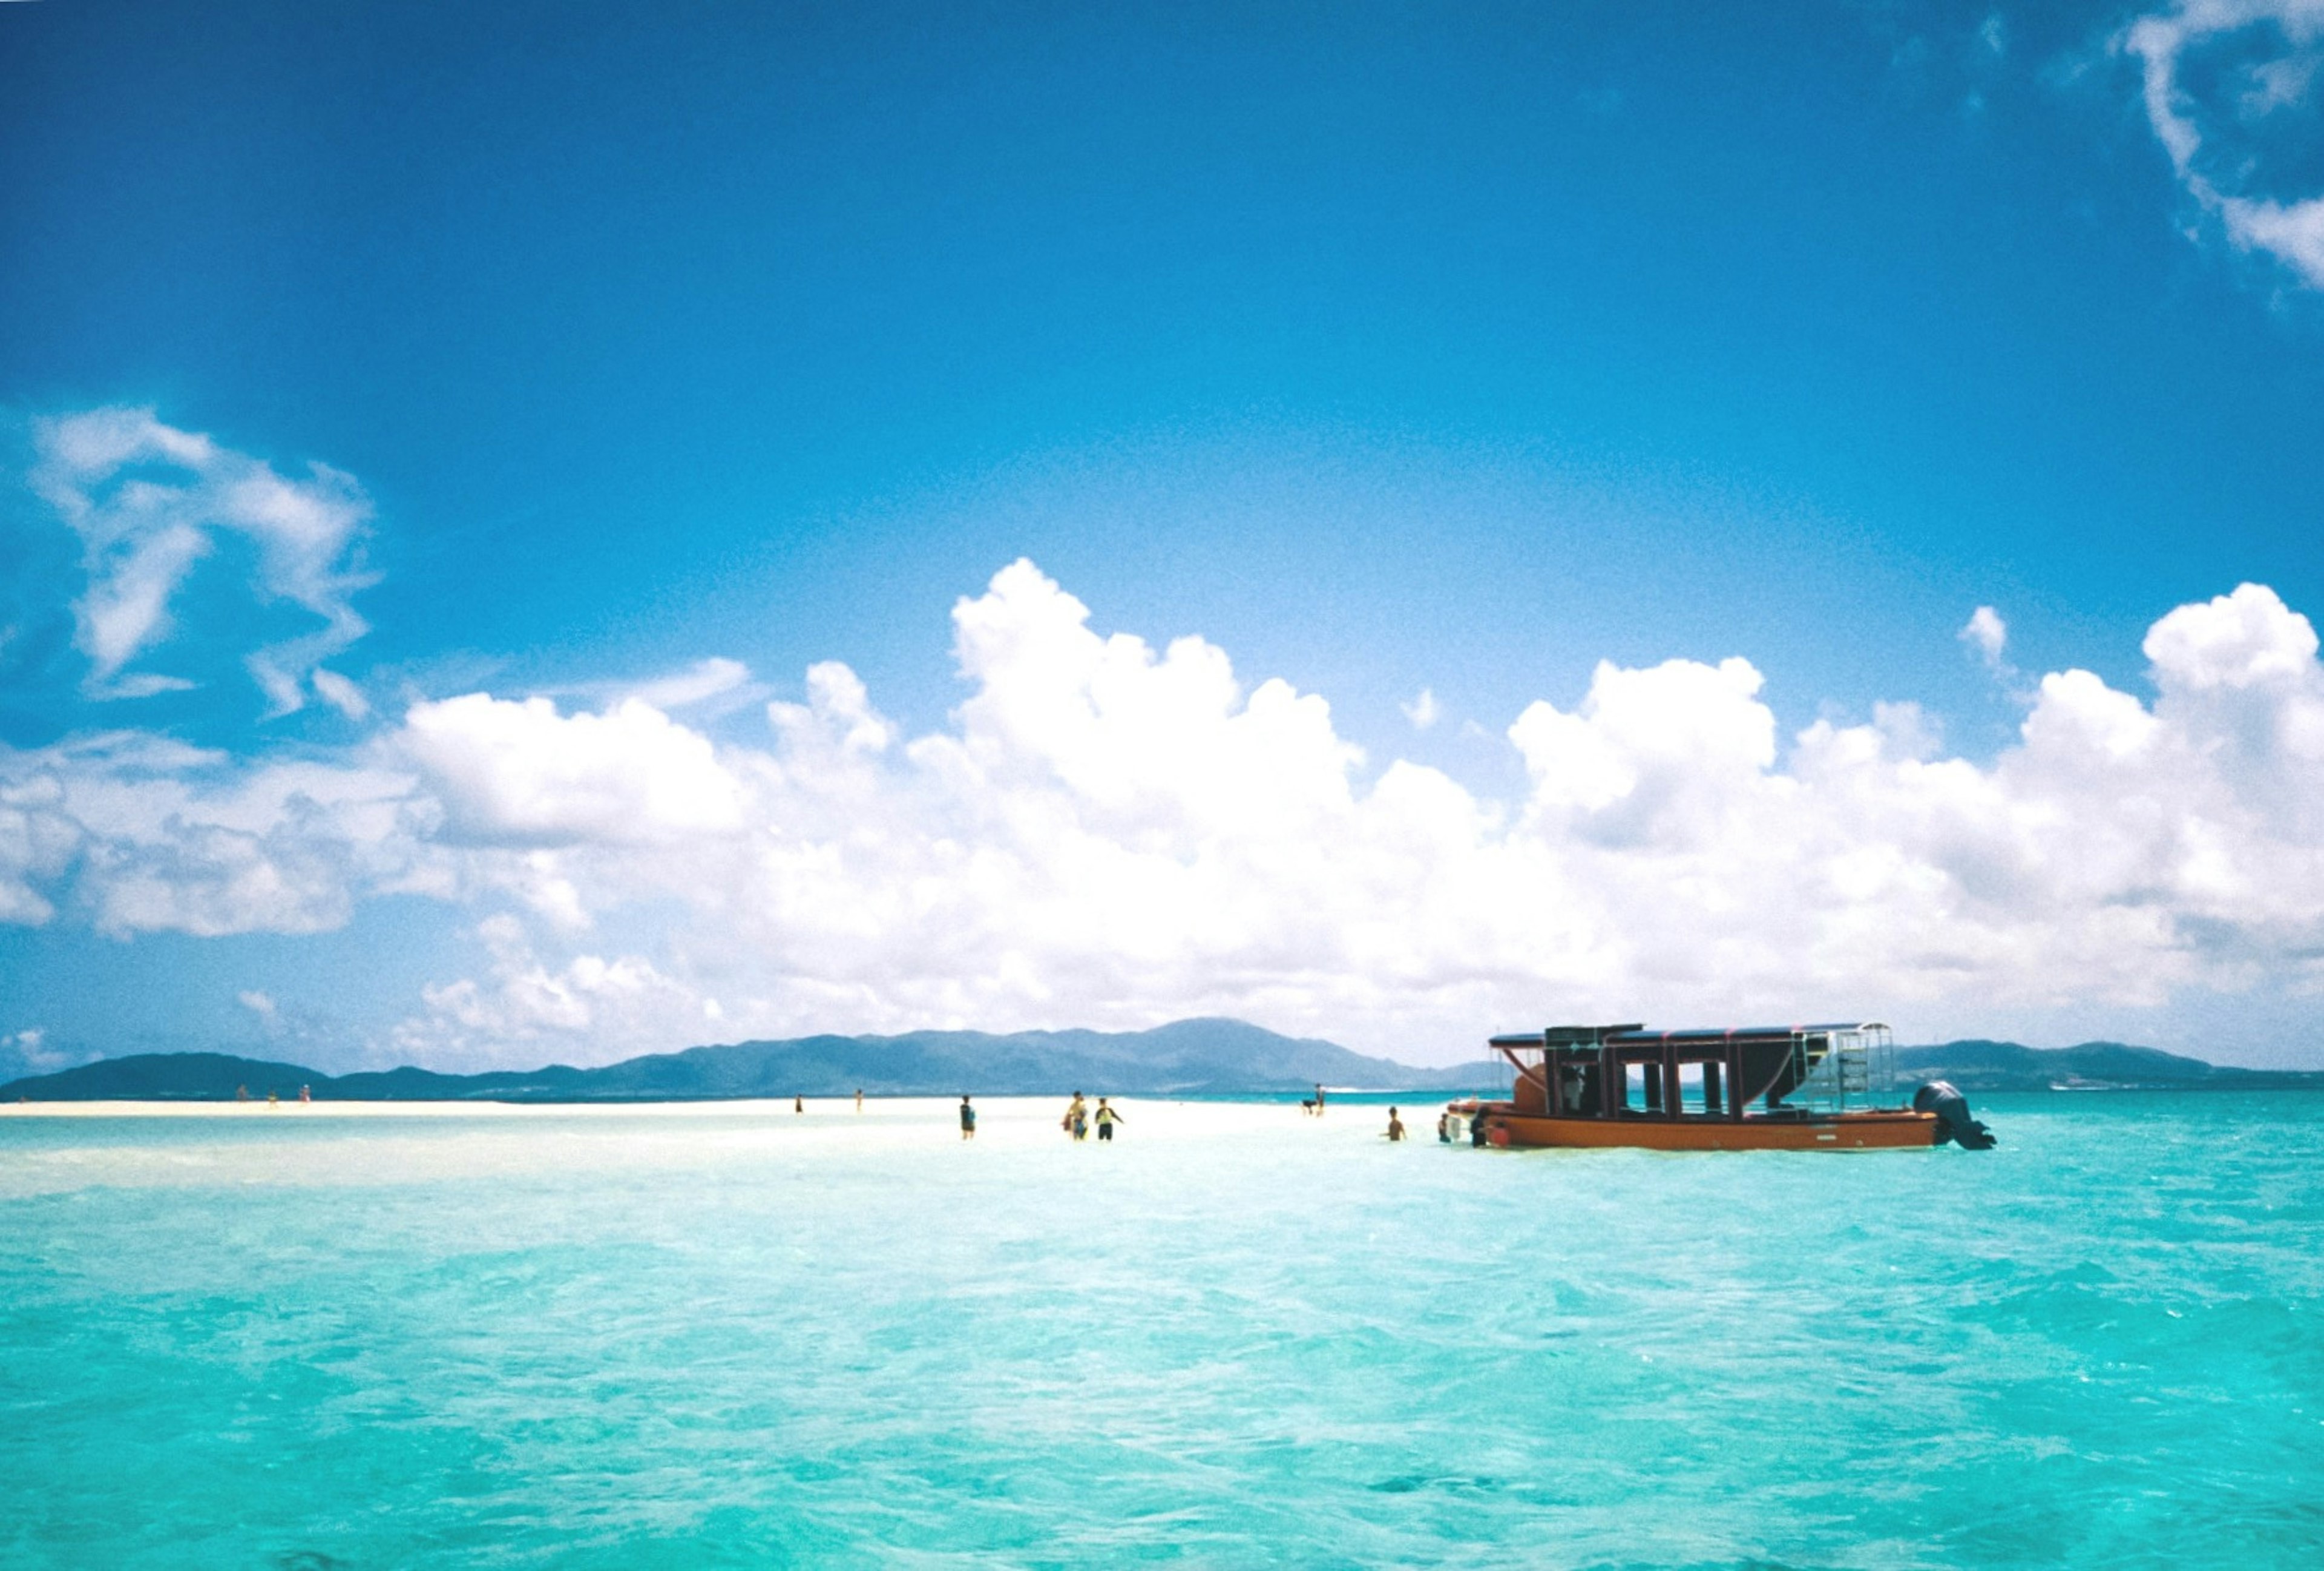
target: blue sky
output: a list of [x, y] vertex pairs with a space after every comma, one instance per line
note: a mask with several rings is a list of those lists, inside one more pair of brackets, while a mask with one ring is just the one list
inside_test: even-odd
[[[1562, 938], [1572, 964], [1428, 972], [1392, 1008], [1348, 980], [1353, 939], [1287, 957], [1259, 938], [1160, 985], [1150, 933], [1094, 956], [1031, 940], [1059, 896], [960, 917], [990, 943], [938, 976], [864, 949], [834, 958], [791, 884], [732, 894], [773, 925], [714, 962], [715, 915], [671, 869], [574, 872], [604, 849], [567, 821], [521, 829], [458, 793], [489, 775], [413, 742], [412, 705], [545, 696], [562, 722], [713, 657], [749, 671], [674, 721], [738, 769], [770, 749], [766, 703], [807, 704], [810, 665], [844, 662], [893, 737], [976, 740], [954, 607], [1024, 557], [1102, 633], [1206, 641], [1250, 692], [1271, 677], [1325, 701], [1360, 805], [1396, 760], [1435, 772], [1517, 826], [1554, 772], [1509, 736], [1529, 704], [1582, 714], [1599, 669], [1748, 661], [1788, 779], [1792, 737], [1912, 702], [1933, 755], [2006, 771], [2050, 674], [2077, 669], [2155, 704], [2149, 627], [2250, 582], [2296, 617], [2319, 608], [2324, 247], [2313, 6], [2231, 5], [2233, 27], [2172, 8], [1954, 6], [1185, 7], [1141, 18], [1099, 7], [0, 6], [0, 729], [20, 794], [100, 734], [217, 750], [209, 762], [80, 762], [76, 779], [244, 781], [289, 763], [407, 781], [408, 845], [299, 909], [124, 917], [103, 881], [175, 832], [69, 809], [0, 947], [23, 1054], [267, 1043], [319, 1062], [579, 1058], [753, 1030], [1137, 1022], [1209, 1007], [1358, 1041], [1431, 1058], [1508, 1022], [1494, 1012], [1831, 1008], [1895, 1014], [1906, 1033], [2118, 1034], [2239, 1058], [2309, 1058], [2306, 917], [2163, 900], [2161, 994], [2061, 960], [2053, 987], [1931, 938], [1944, 983], [1868, 949], [1816, 975], [1720, 984], [1721, 927], [1663, 967], [1615, 911]], [[279, 534], [217, 521], [132, 661], [168, 690], [106, 697], [87, 618], [100, 554], [36, 480], [57, 420], [126, 410], [352, 511], [292, 593]], [[339, 612], [362, 627], [317, 655], [358, 701], [270, 698], [250, 669]], [[951, 845], [982, 811], [951, 799], [941, 834], [886, 775], [862, 818]], [[617, 1026], [575, 977], [630, 959], [664, 1003]], [[2094, 949], [2126, 908], [2154, 916], [2154, 872], [2080, 910]], [[555, 920], [510, 866], [547, 857], [580, 904]], [[853, 867], [817, 898], [884, 910], [881, 878], [937, 878]], [[1245, 832], [1182, 820], [1182, 867]], [[1959, 634], [1981, 605], [2008, 630], [1991, 661]], [[551, 1006], [460, 1009], [540, 977]], [[2254, 865], [2314, 847], [2286, 820]], [[1069, 793], [1096, 789], [1018, 732]], [[281, 802], [251, 844], [286, 845]], [[2295, 796], [2310, 760], [2273, 756]]]

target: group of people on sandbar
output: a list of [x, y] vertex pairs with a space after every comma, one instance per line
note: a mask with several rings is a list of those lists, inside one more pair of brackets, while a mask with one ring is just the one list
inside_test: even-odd
[[1094, 1124], [1099, 1141], [1111, 1142], [1116, 1123], [1126, 1122], [1105, 1096], [1100, 1095], [1094, 1112], [1088, 1108], [1083, 1093], [1076, 1090], [1061, 1120], [1061, 1128], [1075, 1141], [1086, 1141], [1091, 1126]]

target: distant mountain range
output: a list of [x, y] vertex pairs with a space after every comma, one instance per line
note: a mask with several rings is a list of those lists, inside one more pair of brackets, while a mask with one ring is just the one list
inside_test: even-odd
[[1898, 1049], [1899, 1077], [1912, 1080], [1947, 1079], [1963, 1091], [2006, 1091], [2059, 1089], [2242, 1089], [2324, 1088], [2324, 1072], [2251, 1069], [2222, 1066], [2149, 1048], [2098, 1040], [2058, 1049], [2038, 1049], [2006, 1040], [1966, 1040], [1941, 1045]]
[[[299, 1065], [203, 1052], [135, 1055], [0, 1085], [0, 1101], [130, 1100], [230, 1101], [238, 1095], [294, 1096], [302, 1085], [324, 1100], [578, 1103], [849, 1095], [859, 1087], [870, 1095], [1051, 1095], [1080, 1089], [1113, 1095], [1219, 1095], [1304, 1091], [1317, 1084], [1355, 1090], [1458, 1092], [1505, 1086], [1506, 1069], [1483, 1062], [1432, 1070], [1359, 1054], [1323, 1040], [1289, 1038], [1234, 1020], [1200, 1018], [1130, 1034], [1071, 1030], [1007, 1034], [934, 1030], [886, 1037], [825, 1036], [695, 1048], [587, 1069], [564, 1066], [459, 1076], [410, 1067], [335, 1077]], [[1943, 1077], [1965, 1091], [2153, 1088], [2190, 1089], [2324, 1088], [2324, 1073], [2235, 1069], [2150, 1049], [2101, 1041], [2056, 1050], [1975, 1040], [1898, 1049], [1899, 1076], [1909, 1083]]]
[[587, 1069], [555, 1065], [534, 1070], [460, 1075], [410, 1067], [334, 1077], [306, 1067], [212, 1053], [146, 1054], [104, 1060], [0, 1085], [0, 1100], [233, 1100], [238, 1094], [293, 1095], [305, 1085], [317, 1098], [340, 1100], [483, 1100], [503, 1102], [606, 1102], [850, 1095], [857, 1087], [872, 1095], [1060, 1095], [1078, 1088], [1111, 1095], [1230, 1095], [1306, 1091], [1316, 1084], [1353, 1089], [1465, 1091], [1495, 1086], [1506, 1077], [1489, 1064], [1425, 1069], [1359, 1054], [1323, 1040], [1289, 1038], [1233, 1020], [1197, 1018], [1130, 1034], [1073, 1030], [995, 1034], [930, 1030], [888, 1037], [825, 1036], [695, 1048]]

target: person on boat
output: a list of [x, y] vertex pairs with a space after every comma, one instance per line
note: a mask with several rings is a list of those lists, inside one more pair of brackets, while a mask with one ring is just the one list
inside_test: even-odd
[[1082, 1092], [1076, 1090], [1061, 1121], [1061, 1127], [1075, 1141], [1085, 1138], [1088, 1117], [1087, 1110]]
[[1568, 1116], [1578, 1115], [1584, 1110], [1585, 1073], [1581, 1066], [1569, 1063], [1561, 1069], [1562, 1103]]
[[1397, 1108], [1392, 1105], [1388, 1110], [1388, 1122], [1387, 1132], [1387, 1139], [1394, 1142], [1400, 1142], [1406, 1139], [1406, 1128], [1399, 1116]]
[[1121, 1115], [1111, 1106], [1107, 1097], [1101, 1095], [1093, 1116], [1097, 1128], [1099, 1141], [1110, 1143], [1113, 1137], [1113, 1128], [1116, 1123], [1121, 1121]]
[[974, 1139], [977, 1117], [976, 1112], [973, 1107], [970, 1095], [965, 1094], [962, 1096], [959, 1111], [959, 1119], [962, 1140], [966, 1141]]

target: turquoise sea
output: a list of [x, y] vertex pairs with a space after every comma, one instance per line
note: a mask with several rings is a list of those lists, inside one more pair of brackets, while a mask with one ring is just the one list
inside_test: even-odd
[[0, 1564], [11, 1567], [1024, 1566], [2318, 1566], [2324, 1558], [2324, 1095], [2060, 1095], [1976, 1099], [2004, 1143], [1993, 1153], [1499, 1153], [1437, 1146], [1424, 1102], [1414, 1144], [1388, 1146], [1379, 1107], [1130, 1104], [1120, 1142], [1068, 1144], [1049, 1104], [994, 1103], [964, 1146], [942, 1104], [392, 1114], [257, 1106], [201, 1116], [0, 1116]]

